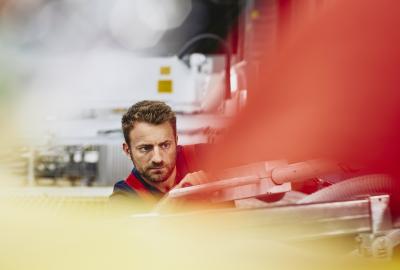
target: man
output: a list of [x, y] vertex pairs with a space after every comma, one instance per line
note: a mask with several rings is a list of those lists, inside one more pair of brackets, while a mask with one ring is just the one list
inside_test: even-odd
[[158, 101], [142, 101], [133, 105], [122, 117], [122, 128], [124, 136], [123, 150], [132, 161], [134, 168], [129, 176], [124, 180], [116, 183], [111, 198], [141, 198], [147, 201], [156, 202], [174, 187], [182, 187], [199, 184], [206, 181], [206, 175], [199, 169], [199, 160], [198, 156], [204, 147], [200, 145], [181, 146], [177, 145], [178, 138], [176, 128], [176, 116], [169, 106], [162, 102]]

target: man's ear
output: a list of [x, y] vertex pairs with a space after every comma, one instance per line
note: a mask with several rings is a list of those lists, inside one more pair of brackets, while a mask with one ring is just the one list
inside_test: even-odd
[[130, 159], [131, 157], [130, 153], [131, 154], [130, 148], [128, 144], [124, 142], [122, 146], [123, 150], [125, 153], [125, 154], [129, 156]]
[[178, 142], [178, 135], [176, 135], [176, 142], [175, 140], [177, 146]]

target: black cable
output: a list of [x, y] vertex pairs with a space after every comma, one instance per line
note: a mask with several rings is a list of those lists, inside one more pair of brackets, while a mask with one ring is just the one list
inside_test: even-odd
[[184, 46], [178, 51], [177, 55], [179, 59], [182, 59], [183, 57], [193, 46], [195, 44], [201, 40], [208, 39], [215, 40], [219, 42], [222, 46], [225, 52], [225, 57], [226, 55], [225, 62], [225, 100], [230, 99], [231, 97], [231, 92], [230, 73], [231, 57], [231, 53], [230, 49], [228, 45], [222, 38], [217, 35], [210, 33], [205, 33], [197, 35], [184, 44]]

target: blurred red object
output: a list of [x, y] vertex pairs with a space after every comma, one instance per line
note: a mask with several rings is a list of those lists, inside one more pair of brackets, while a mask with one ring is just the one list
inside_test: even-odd
[[[396, 174], [400, 174], [400, 75], [400, 17], [397, 12], [400, 8], [400, 1], [391, 0], [338, 1], [311, 23], [292, 27], [280, 44], [279, 52], [275, 59], [264, 59], [259, 82], [256, 89], [250, 89], [247, 107], [237, 118], [220, 144], [216, 146], [213, 152], [206, 161], [210, 169], [217, 169], [235, 166], [251, 162], [284, 158], [292, 162], [307, 160], [315, 158], [329, 158], [342, 162], [361, 165], [369, 170]], [[247, 74], [250, 81], [255, 79], [254, 74]]]

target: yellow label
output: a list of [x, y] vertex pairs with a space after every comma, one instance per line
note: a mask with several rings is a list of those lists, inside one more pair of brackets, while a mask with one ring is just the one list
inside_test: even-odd
[[173, 91], [173, 85], [172, 80], [159, 80], [158, 83], [158, 92], [161, 93], [172, 93]]
[[170, 66], [162, 66], [160, 69], [160, 74], [163, 75], [170, 75], [171, 71], [171, 70]]
[[250, 14], [251, 19], [255, 20], [259, 18], [260, 16], [260, 12], [257, 10], [252, 10]]

